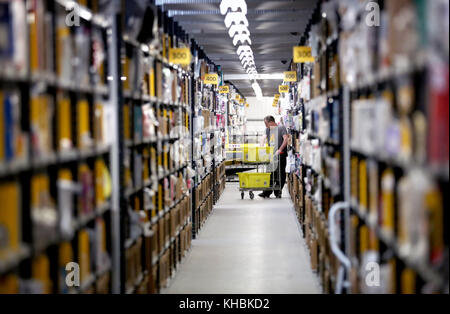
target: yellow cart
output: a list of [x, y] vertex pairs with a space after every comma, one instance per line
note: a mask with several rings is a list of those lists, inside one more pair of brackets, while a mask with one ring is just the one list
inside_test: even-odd
[[[241, 197], [242, 201], [245, 197], [245, 192], [249, 192], [250, 199], [253, 200], [255, 196], [254, 191], [260, 191], [264, 192], [268, 191], [275, 192], [281, 192], [281, 187], [276, 185], [276, 179], [280, 182], [281, 180], [281, 169], [277, 170], [279, 171], [274, 171], [278, 174], [278, 178], [277, 178], [273, 178], [272, 173], [274, 172], [270, 172], [258, 173], [260, 172], [252, 173], [238, 173], [240, 187]], [[278, 157], [278, 161], [274, 161], [278, 164], [278, 168], [280, 165]], [[266, 164], [271, 166], [271, 163]]]

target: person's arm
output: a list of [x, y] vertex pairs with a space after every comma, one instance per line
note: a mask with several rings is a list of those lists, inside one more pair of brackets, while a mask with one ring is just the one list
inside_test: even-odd
[[289, 141], [289, 135], [284, 135], [283, 138], [284, 139], [283, 143], [280, 148], [277, 152], [278, 155], [281, 154], [288, 145]]

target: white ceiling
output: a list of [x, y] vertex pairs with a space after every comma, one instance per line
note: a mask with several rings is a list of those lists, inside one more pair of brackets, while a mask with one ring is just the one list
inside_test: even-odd
[[[252, 47], [258, 72], [260, 74], [282, 73], [288, 69], [292, 56], [292, 47], [298, 44], [316, 5], [317, 0], [279, 0], [275, 1], [247, 0], [249, 28], [251, 33]], [[224, 16], [220, 14], [220, 0], [159, 0], [156, 4], [163, 4], [163, 10], [168, 12], [190, 36], [194, 38], [198, 44], [215, 64], [222, 66], [223, 74], [246, 74], [236, 53], [237, 47], [233, 46], [232, 40], [224, 23]], [[264, 96], [270, 97], [277, 93], [281, 81], [275, 80], [260, 80], [259, 83], [263, 91]], [[250, 81], [233, 81], [233, 83], [246, 97], [255, 96]]]

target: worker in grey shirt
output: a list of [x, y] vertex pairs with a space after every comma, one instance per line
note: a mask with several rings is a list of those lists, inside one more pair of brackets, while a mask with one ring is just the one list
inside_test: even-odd
[[[281, 125], [277, 125], [273, 116], [267, 116], [264, 120], [266, 127], [266, 139], [270, 147], [274, 149], [274, 153], [275, 157], [279, 159], [279, 164], [275, 171], [271, 175], [276, 187], [281, 187], [281, 192], [275, 192], [275, 196], [278, 198], [282, 198], [282, 193], [286, 180], [286, 175], [287, 151], [289, 136], [286, 128]], [[272, 191], [268, 191], [260, 194], [259, 196], [263, 198], [270, 198]]]

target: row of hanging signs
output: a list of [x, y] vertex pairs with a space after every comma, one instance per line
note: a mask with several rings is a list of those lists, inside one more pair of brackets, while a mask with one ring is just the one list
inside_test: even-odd
[[[192, 60], [191, 52], [189, 48], [174, 48], [169, 51], [169, 63], [185, 66], [190, 64]], [[315, 62], [315, 58], [312, 55], [312, 48], [304, 46], [293, 47], [293, 63], [310, 63]], [[207, 85], [219, 85], [219, 75], [216, 73], [210, 73], [205, 75], [203, 83]], [[273, 106], [277, 108], [281, 94], [289, 93], [289, 85], [279, 85], [279, 94], [276, 94], [274, 98]], [[294, 71], [289, 71], [284, 73], [284, 83], [297, 82], [297, 73]], [[219, 86], [219, 94], [229, 94], [230, 90], [229, 86]], [[248, 103], [237, 94], [237, 100], [239, 103], [248, 107]]]

